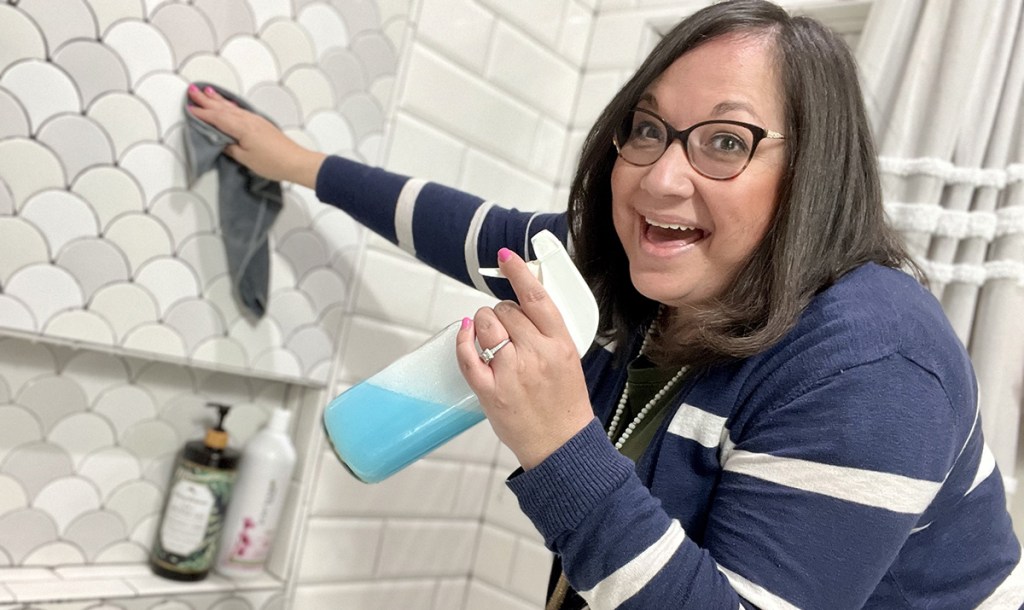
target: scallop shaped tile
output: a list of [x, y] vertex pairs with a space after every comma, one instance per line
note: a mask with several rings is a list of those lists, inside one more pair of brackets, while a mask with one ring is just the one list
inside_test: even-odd
[[[149, 556], [148, 544], [146, 545], [128, 541], [118, 541], [100, 550], [92, 559], [92, 564], [141, 564], [146, 562]], [[110, 610], [120, 610], [120, 606], [109, 609]], [[98, 608], [96, 610], [109, 610], [104, 608]]]
[[89, 404], [94, 404], [97, 398], [113, 384], [126, 383], [132, 375], [127, 360], [115, 355], [96, 351], [83, 350], [74, 352], [62, 367], [62, 375], [74, 378], [81, 387]]
[[5, 422], [0, 428], [0, 463], [3, 463], [3, 458], [10, 450], [23, 444], [35, 442], [42, 439], [43, 431], [43, 424], [28, 408], [17, 404], [10, 405], [0, 405], [0, 421]]
[[212, 233], [199, 233], [185, 239], [179, 248], [177, 255], [191, 267], [203, 281], [204, 287], [204, 295], [209, 286], [210, 282], [216, 278], [228, 272], [228, 266], [225, 248], [222, 238]]
[[303, 116], [307, 118], [319, 111], [331, 111], [335, 105], [335, 99], [332, 85], [320, 70], [312, 67], [300, 66], [287, 73], [283, 80], [283, 84], [294, 93], [299, 101]]
[[[271, 229], [273, 238], [279, 240], [292, 231], [299, 229], [306, 229], [311, 225], [312, 217], [310, 212], [311, 208], [304, 192], [311, 189], [290, 188], [284, 191], [285, 202]], [[323, 204], [318, 204], [317, 208], [322, 207]]]
[[378, 31], [382, 22], [379, 3], [375, 0], [348, 0], [334, 3], [350, 31], [354, 37], [358, 34]]
[[[0, 140], [11, 137], [28, 137], [32, 134], [27, 113], [19, 101], [10, 93], [0, 87]], [[4, 7], [0, 5], [0, 12]], [[0, 17], [0, 23], [2, 23], [2, 17]]]
[[73, 181], [83, 170], [96, 166], [108, 166], [113, 164], [114, 160], [113, 144], [103, 128], [87, 117], [76, 114], [57, 116], [42, 125], [36, 138], [59, 156], [65, 169], [66, 176]]
[[[145, 516], [136, 527], [131, 530], [130, 541], [143, 546], [148, 549], [151, 546], [156, 534], [160, 521], [161, 514], [158, 510]], [[163, 478], [164, 483], [170, 476], [170, 469]], [[165, 602], [169, 604], [175, 602]], [[187, 608], [184, 610], [191, 610]]]
[[136, 283], [148, 289], [155, 297], [162, 315], [166, 315], [174, 304], [180, 301], [201, 295], [198, 279], [194, 271], [184, 262], [175, 258], [166, 257], [152, 260], [143, 265], [136, 274], [135, 279]]
[[118, 217], [111, 223], [104, 234], [105, 238], [123, 252], [133, 273], [136, 273], [150, 261], [169, 256], [173, 251], [172, 238], [168, 230], [159, 219], [151, 215], [142, 213], [129, 213]]
[[221, 314], [225, 320], [235, 320], [241, 313], [241, 307], [237, 301], [234, 294], [233, 283], [229, 275], [226, 272], [206, 281], [206, 285], [202, 296], [213, 305]]
[[159, 140], [160, 133], [155, 112], [144, 102], [135, 96], [119, 92], [110, 92], [100, 96], [87, 108], [87, 115], [103, 127], [113, 143], [116, 156], [120, 158], [130, 147], [143, 142], [154, 142]]
[[60, 10], [55, 10], [52, 2], [48, 0], [21, 0], [17, 3], [19, 9], [30, 15], [43, 32], [49, 49], [58, 49], [66, 42], [73, 39], [96, 39], [98, 35], [95, 19], [87, 4], [84, 0], [66, 0], [61, 3]]
[[17, 395], [28, 382], [35, 379], [50, 376], [57, 368], [57, 360], [55, 355], [48, 345], [37, 343], [29, 343], [19, 339], [0, 339], [0, 368], [6, 381], [9, 391], [13, 395]]
[[143, 5], [143, 0], [89, 0], [89, 5], [96, 19], [98, 31], [102, 34], [108, 30], [110, 26], [119, 21], [127, 19], [132, 20], [142, 20], [147, 15]]
[[96, 413], [74, 413], [55, 424], [47, 437], [50, 442], [63, 447], [70, 452], [73, 459], [79, 464], [89, 454], [105, 447], [115, 444], [116, 439], [114, 431], [106, 419]]
[[5, 182], [0, 177], [0, 216], [14, 215], [15, 211], [15, 207], [13, 197]]
[[243, 376], [212, 371], [205, 371], [198, 384], [198, 391], [203, 399], [203, 405], [204, 414], [195, 421], [205, 430], [215, 419], [215, 413], [212, 408], [204, 405], [208, 401], [221, 402], [229, 404], [243, 404], [251, 401], [252, 393], [251, 379]]
[[303, 276], [299, 283], [298, 288], [310, 297], [317, 311], [322, 311], [346, 297], [348, 288], [343, 279], [334, 269], [322, 267], [313, 270]]
[[7, 475], [0, 474], [0, 517], [14, 511], [28, 507], [28, 499], [22, 486], [17, 480]]
[[271, 347], [281, 346], [283, 337], [280, 329], [272, 318], [265, 316], [255, 323], [247, 318], [239, 318], [231, 325], [228, 335], [242, 345], [251, 358]]
[[366, 32], [354, 39], [350, 49], [359, 60], [371, 81], [384, 76], [394, 75], [397, 70], [398, 59], [396, 50], [389, 39], [380, 32]]
[[157, 119], [161, 135], [167, 137], [172, 127], [180, 125], [185, 121], [182, 107], [186, 90], [189, 84], [182, 76], [172, 73], [160, 72], [151, 74], [141, 79], [135, 89], [135, 94], [147, 104], [152, 110]]
[[141, 143], [133, 146], [125, 151], [120, 161], [120, 166], [136, 177], [142, 186], [147, 202], [152, 202], [165, 191], [175, 188], [184, 188], [186, 184], [184, 161], [164, 145], [149, 143]]
[[252, 366], [254, 370], [282, 375], [286, 375], [298, 377], [303, 375], [302, 365], [297, 356], [289, 350], [279, 347], [268, 349], [260, 353], [253, 359]]
[[383, 130], [385, 119], [384, 113], [375, 98], [365, 93], [356, 93], [342, 101], [340, 108], [341, 114], [346, 118], [348, 123], [353, 127], [355, 139], [360, 141], [372, 134], [378, 134]]
[[169, 42], [176, 60], [176, 65], [181, 65], [188, 58], [199, 53], [214, 53], [217, 48], [213, 26], [205, 15], [188, 4], [163, 4], [152, 14], [150, 21], [154, 27], [161, 31]]
[[265, 83], [256, 86], [249, 91], [248, 100], [253, 106], [269, 117], [281, 127], [286, 128], [301, 127], [302, 119], [297, 101], [288, 90], [275, 83]]
[[118, 447], [107, 447], [94, 452], [82, 458], [78, 469], [78, 474], [85, 478], [98, 488], [101, 500], [107, 499], [119, 488], [133, 481], [139, 480], [141, 476], [141, 469], [137, 458], [125, 449]]
[[249, 367], [249, 356], [243, 346], [238, 342], [228, 337], [212, 337], [200, 343], [191, 353], [190, 357], [192, 361], [217, 365], [224, 365], [245, 368]]
[[11, 275], [22, 268], [33, 264], [48, 263], [50, 259], [50, 251], [44, 235], [38, 227], [27, 219], [16, 217], [0, 217], [0, 243], [4, 244], [4, 253], [0, 260], [0, 285], [4, 285]]
[[161, 507], [162, 495], [161, 489], [152, 483], [147, 481], [138, 480], [122, 485], [111, 493], [104, 503], [105, 507], [120, 516], [126, 527], [129, 531], [134, 529], [142, 520], [156, 512]]
[[336, 10], [328, 4], [314, 4], [299, 10], [296, 21], [307, 31], [313, 42], [318, 58], [322, 57], [329, 50], [333, 48], [345, 48], [349, 46], [350, 37], [348, 28]]
[[102, 415], [110, 422], [120, 439], [126, 430], [139, 423], [154, 418], [157, 412], [155, 401], [152, 395], [137, 385], [121, 385], [107, 390], [98, 396], [92, 408], [92, 412]]
[[283, 238], [277, 246], [276, 251], [288, 259], [295, 274], [301, 277], [313, 268], [325, 266], [330, 258], [325, 242], [315, 233], [307, 230], [293, 232]]
[[58, 531], [62, 531], [78, 516], [88, 511], [98, 509], [102, 503], [97, 488], [86, 479], [76, 476], [69, 476], [50, 481], [46, 486], [39, 490], [32, 502], [33, 507], [43, 510], [52, 516], [57, 525]]
[[264, 26], [259, 37], [271, 48], [279, 66], [279, 70], [283, 74], [298, 66], [315, 64], [317, 60], [316, 50], [311, 39], [306, 31], [290, 18], [272, 21]]
[[296, 273], [292, 267], [291, 262], [275, 249], [270, 256], [271, 263], [270, 294], [280, 290], [291, 289], [295, 287], [297, 283]]
[[241, 78], [234, 65], [218, 55], [209, 53], [200, 53], [189, 58], [180, 69], [181, 76], [191, 82], [200, 81], [214, 84], [232, 92], [241, 92]]
[[52, 567], [81, 564], [85, 562], [86, 558], [82, 550], [69, 542], [55, 541], [44, 544], [28, 553], [21, 562], [23, 566]]
[[35, 316], [38, 324], [43, 325], [56, 313], [64, 310], [81, 308], [84, 301], [81, 288], [73, 276], [65, 270], [46, 264], [35, 264], [24, 267], [12, 274], [4, 287], [5, 292], [25, 304]]
[[205, 234], [212, 233], [215, 229], [214, 215], [206, 201], [191, 191], [179, 190], [172, 190], [160, 195], [152, 204], [149, 210], [150, 214], [159, 219], [171, 234], [175, 247], [179, 247], [190, 237], [200, 233]]
[[83, 105], [87, 107], [100, 95], [113, 91], [126, 92], [129, 88], [129, 76], [124, 61], [110, 48], [94, 39], [92, 40], [73, 40], [62, 46], [53, 53], [52, 61], [66, 72], [76, 85], [81, 95]]
[[312, 231], [327, 245], [328, 251], [333, 252], [346, 249], [357, 248], [361, 246], [364, 231], [362, 226], [350, 216], [330, 206], [323, 206], [312, 222]]
[[82, 108], [81, 97], [71, 78], [57, 66], [40, 60], [26, 60], [13, 65], [0, 75], [0, 84], [18, 98], [28, 113], [33, 134], [44, 123], [52, 117], [63, 114], [80, 112]]
[[92, 559], [103, 549], [115, 543], [123, 540], [127, 535], [124, 523], [120, 516], [110, 511], [101, 509], [84, 513], [80, 515], [66, 527], [62, 534], [62, 538], [83, 551], [87, 559]]
[[143, 194], [140, 186], [124, 169], [113, 167], [97, 167], [85, 171], [71, 184], [71, 191], [87, 201], [96, 217], [101, 232], [105, 231], [113, 219], [123, 214], [144, 211]]
[[[179, 439], [190, 440], [202, 436], [206, 427], [215, 422], [216, 411], [206, 405], [206, 399], [198, 393], [180, 393], [167, 401], [161, 406], [160, 416], [163, 423], [171, 427]], [[224, 401], [233, 404], [234, 400]]]
[[383, 133], [372, 133], [359, 140], [355, 152], [356, 159], [368, 164], [377, 165], [382, 158], [382, 154], [384, 142]]
[[127, 450], [144, 463], [148, 460], [169, 454], [173, 455], [179, 448], [179, 438], [173, 427], [166, 422], [157, 420], [148, 420], [140, 423], [127, 431], [121, 440], [121, 446]]
[[42, 332], [47, 336], [103, 345], [117, 345], [117, 340], [113, 328], [104, 318], [93, 312], [81, 310], [72, 310], [56, 313], [43, 327]]
[[267, 313], [275, 322], [281, 330], [282, 336], [289, 337], [299, 327], [315, 323], [317, 319], [317, 312], [309, 296], [296, 289], [276, 291], [271, 296], [268, 307]]
[[103, 33], [103, 42], [111, 47], [125, 61], [131, 84], [137, 84], [143, 77], [156, 72], [173, 72], [175, 65], [173, 54], [168, 42], [157, 28], [143, 21], [125, 20], [114, 23]]
[[62, 248], [55, 261], [57, 265], [65, 269], [77, 278], [82, 288], [86, 301], [90, 300], [95, 291], [108, 284], [128, 281], [130, 277], [129, 263], [123, 252], [111, 241], [101, 238], [84, 238], [70, 242]]
[[277, 82], [279, 74], [275, 59], [270, 49], [259, 40], [249, 36], [236, 36], [227, 42], [220, 51], [220, 55], [235, 67], [241, 79], [242, 93], [247, 96], [249, 91], [258, 84]]
[[181, 358], [186, 356], [187, 352], [183, 338], [174, 330], [158, 323], [151, 323], [137, 326], [124, 335], [120, 342], [123, 347], [147, 353], [153, 353], [173, 357]]
[[299, 327], [287, 341], [285, 347], [295, 354], [303, 366], [303, 371], [307, 372], [322, 361], [331, 359], [335, 348], [331, 340], [318, 325]]
[[383, 76], [371, 83], [367, 90], [378, 102], [383, 108], [387, 108], [391, 107], [392, 99], [396, 89], [395, 84], [398, 79], [394, 76]]
[[29, 16], [9, 4], [0, 6], [0, 40], [5, 41], [0, 47], [0, 73], [14, 62], [27, 58], [44, 59], [46, 55], [46, 44], [42, 32]]
[[105, 286], [97, 290], [89, 303], [88, 308], [108, 321], [121, 343], [131, 331], [143, 325], [155, 323], [159, 318], [159, 310], [154, 296], [146, 289], [131, 283], [121, 283]]
[[228, 40], [237, 35], [251, 34], [255, 32], [252, 13], [246, 0], [196, 0], [192, 3], [205, 14], [212, 24], [218, 40], [218, 47], [223, 46]]
[[306, 127], [315, 142], [317, 150], [330, 154], [340, 154], [347, 156], [355, 148], [356, 142], [352, 127], [344, 117], [334, 110], [317, 112], [308, 117]]
[[58, 253], [68, 243], [75, 239], [96, 237], [99, 233], [97, 218], [85, 200], [74, 194], [64, 190], [47, 190], [34, 195], [26, 201], [21, 211], [21, 217], [36, 226], [44, 235], [50, 247], [51, 252]]
[[163, 317], [163, 322], [176, 330], [184, 339], [187, 351], [192, 353], [198, 345], [211, 338], [222, 337], [225, 333], [225, 326], [223, 318], [217, 309], [209, 302], [201, 298], [193, 298], [176, 302]]
[[[36, 497], [37, 493], [51, 481], [72, 475], [73, 468], [70, 456], [64, 449], [55, 445], [43, 442], [22, 443], [9, 453], [2, 466], [2, 472], [12, 477], [20, 483], [25, 490], [26, 495], [31, 499]], [[0, 534], [0, 540], [5, 538]]]
[[45, 146], [32, 140], [17, 138], [0, 141], [0, 172], [13, 198], [15, 209], [20, 209], [26, 199], [37, 192], [50, 188], [66, 188], [66, 182], [63, 168], [57, 156]]
[[39, 421], [43, 431], [48, 435], [61, 420], [87, 410], [87, 399], [80, 385], [69, 377], [61, 376], [47, 376], [34, 379], [26, 383], [16, 397], [17, 403], [29, 409]]
[[347, 48], [336, 48], [326, 53], [318, 65], [324, 73], [332, 86], [336, 99], [342, 99], [354, 93], [365, 91], [370, 80], [358, 58]]
[[0, 405], [11, 401], [12, 395], [9, 387], [6, 381], [3, 377], [0, 377]]
[[305, 371], [305, 375], [307, 379], [324, 385], [328, 383], [331, 374], [333, 370], [332, 358], [324, 358]]
[[290, 0], [249, 0], [248, 3], [252, 12], [256, 30], [261, 30], [269, 22], [276, 19], [290, 19], [292, 15], [292, 5]]
[[58, 533], [54, 520], [44, 511], [32, 507], [11, 512], [0, 517], [0, 540], [4, 540], [4, 549], [15, 565], [21, 565], [25, 557], [34, 550], [57, 539]]

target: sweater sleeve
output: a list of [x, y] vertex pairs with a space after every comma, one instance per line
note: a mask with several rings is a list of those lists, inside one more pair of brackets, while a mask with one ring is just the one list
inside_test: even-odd
[[323, 163], [317, 177], [316, 194], [319, 199], [340, 209], [362, 224], [433, 268], [463, 283], [499, 298], [514, 298], [507, 281], [480, 276], [479, 267], [497, 267], [497, 250], [505, 246], [530, 261], [534, 256], [528, 239], [545, 228], [567, 242], [567, 222], [564, 214], [523, 212], [502, 207], [478, 197], [432, 182], [407, 177], [336, 156], [330, 156]]

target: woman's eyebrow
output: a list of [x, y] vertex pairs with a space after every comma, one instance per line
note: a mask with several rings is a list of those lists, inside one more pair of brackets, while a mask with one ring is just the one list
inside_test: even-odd
[[711, 113], [712, 116], [720, 116], [735, 111], [743, 111], [755, 117], [758, 117], [758, 115], [750, 104], [742, 101], [734, 100], [726, 100], [715, 105]]

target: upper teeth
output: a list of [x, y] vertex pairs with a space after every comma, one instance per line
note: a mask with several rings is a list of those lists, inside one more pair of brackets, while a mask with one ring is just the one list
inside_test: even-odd
[[657, 222], [650, 219], [646, 218], [647, 223], [656, 227], [677, 230], [693, 230], [695, 227], [684, 225], [674, 224]]

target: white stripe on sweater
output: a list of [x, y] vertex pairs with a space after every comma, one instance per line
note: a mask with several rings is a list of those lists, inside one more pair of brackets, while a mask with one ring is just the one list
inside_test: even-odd
[[468, 274], [475, 288], [490, 296], [494, 295], [479, 272], [480, 265], [478, 253], [479, 234], [488, 211], [496, 204], [484, 201], [476, 210], [471, 220], [464, 244], [464, 260]]
[[670, 422], [668, 432], [696, 442], [707, 448], [718, 448], [723, 440], [723, 435], [727, 433], [725, 429], [726, 418], [718, 416], [688, 404], [682, 404]]
[[614, 609], [635, 595], [649, 583], [668, 562], [685, 540], [685, 533], [678, 520], [673, 520], [662, 536], [647, 549], [587, 591], [580, 591], [580, 595], [585, 599], [590, 607], [596, 610]]
[[729, 581], [734, 590], [743, 598], [763, 610], [797, 610], [798, 607], [734, 572], [718, 564], [718, 569]]
[[996, 466], [996, 462], [993, 454], [987, 444], [985, 444], [982, 453], [977, 472], [972, 484], [965, 495], [970, 493], [994, 472]]
[[743, 474], [781, 485], [856, 503], [908, 514], [922, 514], [939, 490], [941, 483], [917, 479], [895, 474], [813, 462], [805, 460], [733, 450], [722, 468], [726, 471]]
[[413, 216], [417, 199], [423, 187], [427, 184], [427, 180], [417, 179], [409, 179], [403, 186], [396, 203], [394, 222], [398, 246], [415, 257], [415, 248], [413, 232]]
[[[976, 610], [998, 610], [1024, 607], [1024, 565], [1019, 558], [1018, 563], [1008, 576], [982, 603], [977, 606]], [[1021, 554], [1024, 556], [1024, 549]]]

